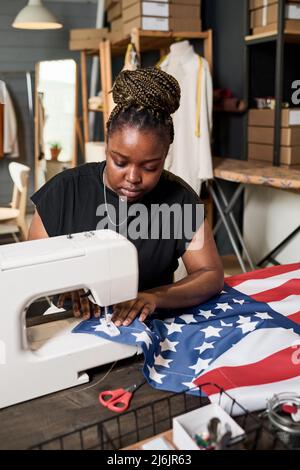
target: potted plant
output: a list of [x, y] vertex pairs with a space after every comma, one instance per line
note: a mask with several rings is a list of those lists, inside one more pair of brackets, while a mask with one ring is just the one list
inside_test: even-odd
[[57, 142], [54, 142], [50, 144], [50, 148], [51, 156], [52, 160], [57, 161], [59, 155], [62, 149], [61, 144]]

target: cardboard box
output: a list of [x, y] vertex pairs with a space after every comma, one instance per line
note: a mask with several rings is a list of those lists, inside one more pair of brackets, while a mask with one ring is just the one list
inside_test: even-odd
[[116, 19], [111, 22], [111, 31], [114, 32], [123, 32], [123, 17]]
[[70, 32], [70, 39], [73, 40], [79, 40], [88, 39], [101, 38], [106, 37], [106, 36], [108, 32], [108, 28], [90, 28], [86, 29], [71, 29]]
[[[272, 23], [272, 24], [260, 27], [254, 28], [253, 27], [252, 34], [255, 35], [269, 33], [273, 32], [271, 33], [277, 34], [277, 23]], [[285, 25], [285, 33], [296, 33], [300, 32], [300, 20], [286, 20]]]
[[271, 4], [271, 5], [251, 11], [250, 20], [250, 27], [253, 28], [264, 26], [265, 26], [272, 23], [276, 23], [278, 18], [278, 4]]
[[177, 5], [177, 4], [184, 5], [192, 5], [199, 6], [201, 9], [201, 0], [170, 0], [169, 3]]
[[[248, 115], [248, 125], [251, 126], [274, 127], [275, 119], [275, 110], [263, 109], [264, 110], [254, 109], [250, 109]], [[300, 124], [300, 109], [296, 108], [290, 109], [282, 109], [282, 127], [286, 127], [299, 126]]]
[[194, 439], [195, 434], [200, 434], [207, 431], [207, 426], [210, 420], [215, 417], [220, 418], [220, 435], [224, 434], [226, 431], [226, 425], [229, 425], [232, 432], [232, 438], [236, 438], [238, 442], [238, 437], [244, 438], [244, 430], [232, 419], [230, 415], [223, 410], [218, 404], [210, 404], [180, 416], [173, 418], [173, 444], [180, 450], [200, 450]]
[[[266, 145], [262, 144], [248, 143], [248, 160], [255, 160], [266, 161], [272, 163], [273, 161], [274, 149], [274, 145]], [[280, 163], [286, 165], [291, 166], [300, 164], [300, 146], [288, 147], [282, 146], [280, 154]]]
[[299, 32], [300, 30], [300, 20], [295, 19], [295, 20], [288, 19], [285, 23], [285, 30], [286, 32], [293, 31]]
[[131, 33], [132, 28], [139, 28], [144, 30], [165, 31], [170, 31], [169, 22], [169, 18], [157, 17], [144, 17], [140, 16], [130, 21], [123, 23], [123, 31], [125, 35]]
[[118, 3], [121, 3], [121, 0], [105, 0], [105, 9], [106, 11], [110, 9], [110, 8]]
[[[250, 14], [250, 24], [251, 28], [263, 27], [273, 23], [277, 23], [278, 19], [278, 3], [273, 3], [264, 7], [253, 10]], [[286, 11], [285, 18], [288, 20], [300, 20], [300, 3], [295, 3], [291, 4], [286, 4]]]
[[249, 9], [252, 10], [264, 7], [265, 6], [267, 6], [271, 4], [277, 3], [277, 0], [250, 0], [249, 5]]
[[277, 28], [278, 24], [277, 23], [273, 23], [268, 25], [254, 28], [252, 28], [252, 35], [256, 35], [268, 33], [272, 33], [277, 34]]
[[[275, 134], [274, 127], [259, 127], [250, 126], [248, 129], [248, 142], [251, 143], [267, 144], [272, 145], [274, 144], [274, 136]], [[300, 146], [300, 125], [299, 127], [287, 128], [281, 128], [281, 146]]]
[[[154, 1], [164, 3], [186, 5], [193, 5], [201, 7], [201, 0], [152, 0]], [[121, 0], [122, 2], [122, 9], [125, 9], [132, 5], [136, 3], [139, 3], [144, 0]]]
[[189, 18], [180, 18], [174, 17], [176, 18], [170, 18], [170, 30], [176, 32], [183, 32], [181, 31], [190, 32], [197, 32], [202, 30], [202, 23], [200, 19], [196, 18], [191, 19]]
[[179, 4], [171, 4], [170, 7], [170, 16], [174, 18], [191, 19], [191, 20], [196, 19], [200, 19], [201, 15], [201, 11], [200, 6], [196, 6]]
[[170, 17], [170, 7], [168, 3], [160, 2], [151, 2], [145, 1], [147, 2], [142, 2], [136, 3], [123, 10], [123, 20], [125, 23], [131, 20], [140, 16], [166, 17]]
[[71, 30], [70, 33], [69, 50], [76, 51], [85, 50], [98, 48], [100, 40], [107, 37], [109, 33], [108, 28], [103, 28], [99, 29], [79, 29]]
[[123, 21], [127, 22], [139, 16], [167, 17], [187, 19], [191, 19], [191, 20], [199, 18], [200, 20], [200, 6], [184, 5], [178, 5], [160, 2], [144, 1], [142, 2], [138, 2], [123, 10]]
[[164, 31], [190, 31], [192, 32], [197, 31], [201, 31], [202, 24], [200, 19], [186, 19], [165, 17], [158, 17], [140, 16], [127, 22], [123, 23], [123, 31], [125, 35], [131, 33], [132, 28], [139, 28], [143, 30]]
[[110, 8], [107, 12], [107, 20], [109, 23], [115, 19], [117, 19], [121, 17], [122, 15], [122, 7], [120, 2]]
[[[261, 8], [268, 5], [276, 3], [278, 4], [278, 0], [250, 0], [249, 7], [250, 10], [255, 10], [253, 9]], [[300, 4], [300, 0], [289, 0], [285, 3], [290, 4]]]

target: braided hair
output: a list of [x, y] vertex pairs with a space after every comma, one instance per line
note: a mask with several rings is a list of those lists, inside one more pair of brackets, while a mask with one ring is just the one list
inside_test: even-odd
[[154, 130], [163, 136], [167, 135], [169, 139], [168, 145], [174, 141], [174, 130], [173, 121], [171, 115], [178, 109], [180, 102], [180, 88], [176, 79], [165, 72], [155, 67], [150, 67], [134, 71], [124, 70], [117, 77], [112, 89], [113, 99], [116, 105], [110, 115], [107, 125], [107, 132], [108, 138], [116, 130], [126, 126], [130, 126], [135, 127], [141, 130]]

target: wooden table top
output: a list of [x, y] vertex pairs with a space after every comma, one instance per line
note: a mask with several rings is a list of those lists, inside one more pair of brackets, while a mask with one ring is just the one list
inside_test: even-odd
[[272, 166], [266, 162], [256, 161], [245, 161], [227, 158], [214, 157], [213, 161], [214, 169], [214, 177], [217, 178], [233, 182], [271, 187], [275, 188], [295, 190], [300, 190], [300, 166], [290, 167], [276, 167]]

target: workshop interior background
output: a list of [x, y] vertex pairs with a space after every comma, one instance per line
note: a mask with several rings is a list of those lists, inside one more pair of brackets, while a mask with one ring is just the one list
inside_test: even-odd
[[[11, 28], [11, 23], [24, 4], [23, 0], [2, 0], [0, 6], [0, 77], [7, 85], [16, 112], [19, 149], [19, 156], [16, 160], [29, 166], [32, 170], [30, 174], [29, 195], [34, 192], [34, 111], [29, 109], [29, 100], [34, 101], [35, 73], [37, 63], [41, 61], [72, 58], [79, 64], [79, 53], [69, 49], [70, 30], [78, 28], [94, 28], [97, 9], [96, 1], [73, 0], [50, 1], [46, 3], [63, 24], [63, 29], [51, 31], [24, 31]], [[244, 0], [203, 0], [201, 10], [202, 30], [213, 29], [213, 82], [215, 90], [229, 90], [234, 98], [247, 101], [247, 96], [274, 96], [275, 90], [275, 81], [276, 51], [275, 42], [254, 45], [249, 53], [244, 40], [248, 17], [248, 2]], [[296, 228], [297, 220], [292, 215], [298, 202], [294, 195], [270, 189], [261, 194], [261, 188], [257, 189], [262, 213], [269, 214], [268, 223], [262, 215], [257, 220], [261, 243], [257, 245], [255, 236], [247, 235], [247, 242], [252, 251], [252, 256], [257, 260], [279, 243], [285, 236]], [[244, 160], [247, 146], [247, 112], [219, 112], [215, 111], [213, 117], [212, 152], [214, 156], [220, 156]], [[298, 44], [289, 44], [285, 51], [284, 101], [291, 102], [292, 92], [292, 83], [300, 76], [297, 56]], [[8, 171], [9, 157], [0, 158], [0, 206], [7, 205], [11, 198], [12, 184]], [[278, 255], [279, 262], [293, 262], [293, 252], [299, 251], [300, 233]], [[252, 207], [248, 211], [249, 215], [243, 213], [243, 198], [239, 198], [234, 210], [239, 226], [252, 226]], [[230, 255], [234, 251], [222, 227], [216, 236], [219, 252], [223, 255]], [[93, 140], [103, 139], [102, 126], [98, 124], [101, 117], [97, 114]], [[143, 57], [143, 65], [153, 64], [156, 59], [155, 53], [145, 53]], [[122, 66], [123, 57], [115, 57], [112, 64], [114, 75]], [[222, 186], [228, 196], [233, 193], [235, 185], [226, 181], [222, 181]], [[80, 89], [78, 95], [78, 116], [83, 115]], [[26, 72], [30, 74], [32, 96], [28, 97], [28, 79]], [[85, 160], [78, 144], [78, 164]], [[33, 212], [33, 205], [28, 202], [27, 210], [29, 214]], [[90, 77], [91, 63], [88, 63], [88, 80]], [[279, 211], [284, 220], [277, 217]], [[214, 211], [215, 220], [219, 217]], [[251, 55], [249, 64], [247, 54]], [[229, 269], [232, 268], [229, 257]], [[250, 107], [255, 104], [252, 100]]]

